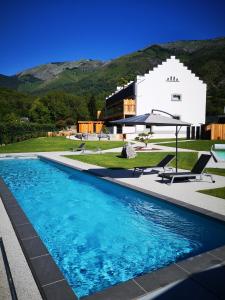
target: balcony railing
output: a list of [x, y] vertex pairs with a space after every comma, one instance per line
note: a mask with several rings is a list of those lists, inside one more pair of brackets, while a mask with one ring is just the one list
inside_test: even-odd
[[120, 117], [122, 118], [126, 115], [135, 115], [136, 113], [136, 104], [134, 99], [125, 99], [115, 104], [115, 102], [112, 106], [108, 105], [106, 108], [106, 117], [107, 119], [115, 117], [116, 118]]
[[135, 100], [131, 99], [125, 99], [123, 105], [123, 111], [124, 115], [128, 114], [131, 115], [135, 115], [136, 111], [136, 105]]

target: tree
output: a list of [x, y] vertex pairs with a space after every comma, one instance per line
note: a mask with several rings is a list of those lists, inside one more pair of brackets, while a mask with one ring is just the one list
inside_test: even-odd
[[74, 122], [73, 118], [69, 117], [65, 120], [66, 125], [70, 128], [72, 124], [73, 126], [75, 122]]
[[120, 86], [124, 86], [125, 85], [130, 81], [128, 77], [129, 76], [124, 76], [126, 77], [121, 77], [118, 81], [118, 85]]
[[[27, 116], [30, 108], [31, 108], [31, 105], [35, 98], [32, 96], [21, 93], [14, 90], [3, 88], [0, 87], [0, 122], [8, 122], [8, 118], [11, 119], [16, 119], [13, 117], [16, 116], [19, 121], [20, 117]], [[11, 115], [12, 112], [15, 115]]]
[[12, 112], [8, 114], [4, 117], [4, 122], [15, 123], [19, 121], [18, 115], [17, 117], [16, 114]]
[[143, 133], [139, 134], [139, 141], [143, 142], [145, 145], [147, 147], [149, 140], [153, 134], [153, 132], [151, 131], [147, 133]]
[[88, 103], [88, 107], [89, 113], [91, 118], [95, 120], [97, 116], [96, 100], [94, 96], [92, 95]]
[[59, 129], [64, 129], [66, 126], [66, 122], [63, 120], [58, 120], [56, 123], [56, 127]]
[[33, 122], [42, 123], [51, 123], [51, 120], [50, 113], [47, 107], [38, 99], [36, 99], [33, 103], [29, 112], [29, 115], [31, 119]]
[[41, 98], [41, 102], [47, 107], [50, 113], [51, 120], [55, 123], [59, 120], [65, 120], [69, 118], [73, 118], [73, 124], [78, 120], [84, 120], [88, 119], [89, 115], [87, 107], [87, 103], [86, 98], [62, 92], [52, 92]]
[[68, 104], [70, 95], [65, 94], [67, 93], [59, 92], [53, 92], [49, 93], [45, 96], [40, 99], [40, 100], [43, 104], [48, 110], [50, 114], [50, 117], [53, 122], [55, 122], [59, 120], [62, 120], [69, 116], [71, 113], [70, 109], [70, 105]]

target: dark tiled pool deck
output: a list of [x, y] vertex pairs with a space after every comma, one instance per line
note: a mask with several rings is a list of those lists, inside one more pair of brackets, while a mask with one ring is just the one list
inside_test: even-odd
[[[168, 300], [185, 299], [205, 299], [225, 299], [225, 244], [224, 246], [173, 264], [169, 266], [138, 277], [123, 283], [121, 283], [89, 296], [80, 298], [86, 300], [122, 300], [141, 299], [145, 300], [150, 299]], [[30, 222], [5, 184], [0, 178], [0, 195], [23, 251], [39, 289], [43, 299], [50, 300], [73, 300], [78, 299], [74, 293]], [[188, 204], [180, 203], [176, 200], [164, 196], [163, 199], [177, 205], [181, 205], [197, 213], [201, 213], [217, 219], [221, 221], [225, 221], [225, 217], [193, 206]], [[109, 178], [105, 179], [119, 183], [115, 179]], [[150, 194], [149, 192], [142, 189], [137, 189], [140, 191]], [[128, 187], [135, 187], [122, 183]], [[159, 197], [160, 195], [153, 194]]]

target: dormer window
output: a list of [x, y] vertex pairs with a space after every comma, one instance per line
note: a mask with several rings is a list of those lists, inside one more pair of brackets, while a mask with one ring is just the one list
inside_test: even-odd
[[181, 101], [182, 99], [182, 95], [180, 94], [172, 94], [171, 97], [171, 101]]

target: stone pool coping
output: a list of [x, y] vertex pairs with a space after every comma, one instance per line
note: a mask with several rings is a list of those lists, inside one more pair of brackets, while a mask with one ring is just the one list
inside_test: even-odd
[[[3, 180], [0, 180], [0, 188], [2, 201], [8, 214], [16, 234], [36, 282], [38, 286], [43, 299], [52, 300], [66, 300], [78, 299], [74, 293], [41, 240], [14, 197], [5, 184]], [[80, 299], [91, 300], [100, 299], [109, 300], [121, 300], [140, 299], [148, 294], [172, 283], [184, 280], [188, 278], [197, 272], [201, 272], [211, 268], [224, 266], [225, 262], [225, 245], [212, 250], [157, 270], [116, 285], [89, 296], [83, 297]], [[118, 180], [108, 177], [101, 177], [101, 178], [121, 185], [162, 199], [176, 205], [181, 206], [198, 214], [203, 214], [215, 219], [225, 222], [225, 216], [179, 201], [170, 197], [163, 196]], [[39, 157], [85, 172], [100, 176], [98, 172], [85, 170], [65, 162], [60, 161], [55, 158], [46, 157], [41, 155]], [[214, 295], [218, 293], [213, 287], [209, 288], [207, 284], [194, 280], [195, 285], [204, 286], [205, 293], [209, 293]]]

